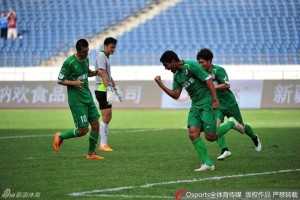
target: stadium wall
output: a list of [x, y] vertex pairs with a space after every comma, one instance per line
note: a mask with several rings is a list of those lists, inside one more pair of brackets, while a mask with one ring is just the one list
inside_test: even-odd
[[[230, 82], [232, 91], [233, 91], [241, 109], [254, 109], [277, 108], [281, 109], [294, 108], [300, 108], [300, 79], [296, 80], [234, 80]], [[66, 87], [57, 84], [56, 81], [0, 81], [0, 109], [19, 109], [34, 108], [38, 109], [51, 108], [68, 108]], [[184, 89], [179, 99], [175, 100], [171, 98], [162, 91], [153, 80], [119, 80], [118, 83], [123, 94], [123, 102], [119, 103], [114, 103], [113, 107], [120, 109], [188, 109], [191, 103], [190, 98]], [[93, 80], [89, 83], [92, 94], [95, 89], [95, 83]], [[172, 84], [171, 80], [166, 80], [164, 83], [170, 88]]]
[[[225, 68], [229, 76], [230, 80], [271, 80], [300, 79], [300, 65], [220, 65]], [[0, 81], [47, 81], [56, 80], [60, 69], [59, 65], [55, 67], [4, 67], [0, 68]], [[153, 80], [156, 75], [161, 75], [163, 80], [172, 80], [172, 75], [169, 71], [165, 70], [163, 66], [113, 66], [111, 70], [114, 80]], [[91, 69], [94, 69], [94, 66], [90, 66]], [[90, 79], [94, 81], [94, 78]]]

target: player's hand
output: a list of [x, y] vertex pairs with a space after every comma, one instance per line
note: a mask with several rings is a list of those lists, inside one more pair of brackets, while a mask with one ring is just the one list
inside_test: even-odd
[[96, 74], [97, 76], [101, 76], [101, 70], [96, 70]]
[[122, 92], [119, 87], [120, 86], [115, 86], [114, 91], [115, 89], [115, 93], [118, 98], [120, 102], [122, 102], [123, 96]]
[[212, 105], [213, 109], [217, 109], [219, 107], [219, 103], [218, 100], [213, 100]]
[[157, 76], [153, 79], [157, 82], [155, 83], [159, 83], [157, 84], [161, 83], [161, 77], [160, 76]]
[[107, 101], [110, 105], [111, 104], [113, 103], [115, 98], [114, 93], [115, 92], [113, 92], [111, 87], [106, 87], [107, 97]]
[[84, 81], [83, 83], [79, 77], [75, 82], [74, 86], [75, 84], [75, 86], [80, 88], [84, 86]]

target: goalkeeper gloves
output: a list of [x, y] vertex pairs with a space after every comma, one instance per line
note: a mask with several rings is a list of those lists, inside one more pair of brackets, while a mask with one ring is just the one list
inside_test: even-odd
[[107, 96], [107, 100], [108, 104], [112, 104], [114, 101], [115, 95], [114, 97], [114, 92], [113, 92], [111, 87], [106, 87]]

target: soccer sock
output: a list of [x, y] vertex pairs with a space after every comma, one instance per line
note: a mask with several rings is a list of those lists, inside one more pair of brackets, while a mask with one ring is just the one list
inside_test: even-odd
[[201, 161], [209, 166], [212, 166], [213, 165], [209, 157], [206, 146], [205, 145], [201, 139], [200, 137], [196, 139], [196, 140], [192, 142]]
[[99, 134], [101, 138], [100, 146], [102, 146], [106, 144], [107, 144], [108, 134], [108, 125], [106, 124], [102, 121], [101, 120], [100, 127], [100, 131], [99, 129], [100, 133]]
[[94, 151], [95, 153], [95, 150], [97, 143], [99, 135], [100, 134], [91, 131], [89, 137], [89, 141], [90, 143], [88, 151], [88, 155], [91, 155]]
[[218, 127], [217, 128], [217, 134], [219, 137], [220, 138], [224, 135], [231, 129], [232, 129], [235, 124], [233, 123], [235, 122], [230, 121]]
[[226, 148], [227, 150], [227, 146], [225, 142], [225, 137], [223, 136], [221, 137], [216, 141], [221, 149], [225, 149]]
[[245, 123], [244, 130], [245, 128], [245, 132], [250, 138], [255, 139], [256, 139], [257, 136], [256, 135], [253, 131], [250, 125], [246, 124]]
[[80, 136], [78, 133], [78, 129], [72, 129], [61, 133], [59, 136], [59, 138], [64, 140], [65, 139], [66, 139], [77, 137], [81, 137]]

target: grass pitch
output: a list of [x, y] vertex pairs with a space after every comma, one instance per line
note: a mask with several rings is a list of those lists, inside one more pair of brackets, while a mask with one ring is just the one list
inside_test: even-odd
[[193, 170], [199, 167], [200, 161], [188, 137], [188, 132], [186, 128], [188, 110], [113, 110], [113, 119], [110, 125], [109, 143], [116, 151], [99, 153], [106, 158], [102, 160], [86, 160], [85, 156], [88, 148], [88, 137], [65, 140], [59, 153], [54, 152], [52, 145], [54, 132], [67, 130], [73, 128], [73, 121], [69, 110], [0, 110], [1, 117], [0, 124], [0, 147], [1, 151], [0, 192], [2, 196], [9, 190], [10, 194], [29, 199], [111, 199], [174, 199], [175, 193], [181, 189], [194, 191], [231, 190], [245, 191], [250, 190], [270, 190], [279, 191], [287, 189], [299, 191], [300, 169], [299, 139], [300, 121], [300, 110], [243, 110], [242, 114], [245, 122], [249, 123], [260, 137], [263, 147], [260, 153], [255, 152], [253, 144], [249, 137], [232, 130], [226, 136], [227, 145], [234, 155], [223, 161], [217, 161], [216, 158], [220, 152], [218, 145], [207, 141], [202, 137], [205, 142], [216, 169], [210, 172], [194, 172]]

